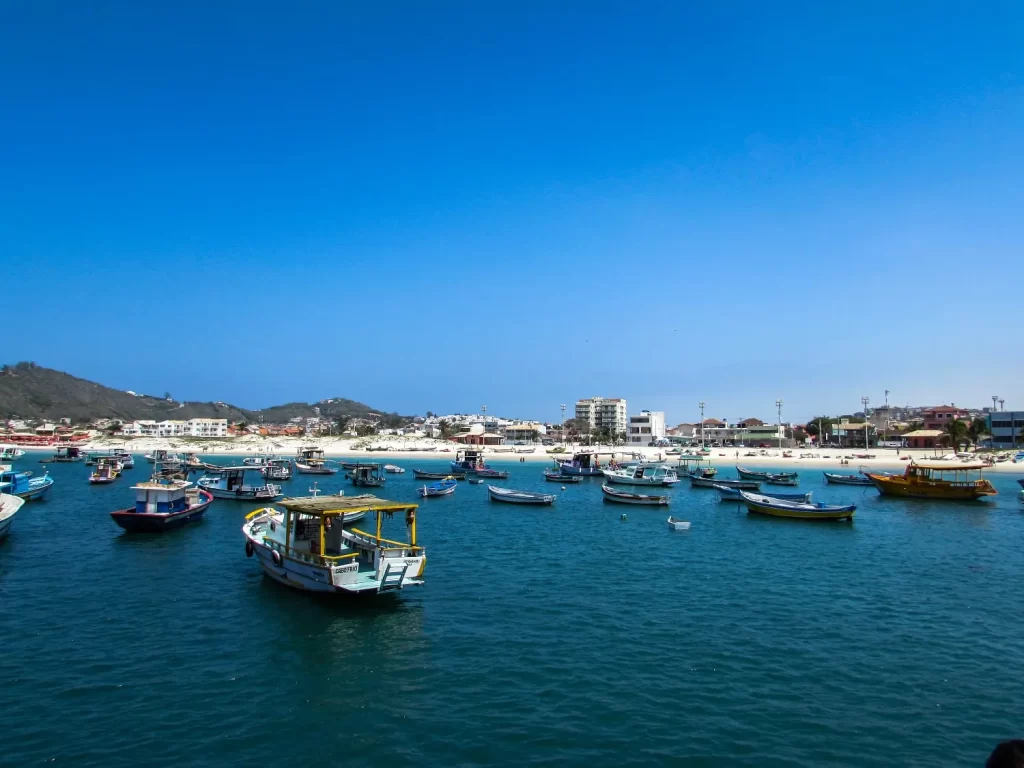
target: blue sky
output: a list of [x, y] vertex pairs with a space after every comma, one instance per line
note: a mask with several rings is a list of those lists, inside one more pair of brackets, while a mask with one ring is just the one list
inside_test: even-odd
[[121, 388], [250, 406], [342, 395], [401, 412], [476, 411], [556, 419], [559, 403], [597, 394], [629, 397], [631, 409], [665, 409], [670, 421], [694, 420], [700, 398], [717, 418], [770, 417], [780, 396], [788, 419], [860, 409], [860, 396], [900, 403], [988, 404], [993, 393], [1020, 403], [1024, 208], [1024, 7], [1017, 3], [812, 4], [628, 3], [216, 3], [144, 4], [7, 3], [0, 35], [4, 109], [0, 113], [0, 265], [7, 277], [5, 362], [28, 359]]

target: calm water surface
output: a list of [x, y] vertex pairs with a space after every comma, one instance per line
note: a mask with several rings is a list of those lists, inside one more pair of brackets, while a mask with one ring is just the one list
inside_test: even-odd
[[[417, 526], [428, 552], [427, 585], [392, 599], [339, 601], [299, 594], [266, 579], [245, 553], [239, 526], [252, 505], [216, 500], [201, 524], [158, 537], [123, 534], [106, 513], [132, 504], [131, 482], [149, 475], [140, 456], [136, 468], [112, 486], [89, 487], [84, 465], [51, 465], [56, 482], [46, 501], [25, 504], [0, 552], [0, 706], [4, 735], [0, 763], [76, 765], [405, 765], [534, 764], [651, 765], [687, 758], [690, 763], [813, 766], [980, 765], [997, 741], [1024, 733], [1023, 516], [1014, 477], [991, 475], [1002, 495], [973, 505], [883, 500], [871, 489], [823, 486], [820, 472], [801, 472], [801, 490], [814, 490], [816, 500], [858, 502], [854, 523], [799, 523], [751, 516], [709, 491], [674, 488], [672, 513], [693, 521], [689, 532], [669, 532], [664, 510], [605, 505], [596, 479], [562, 490], [541, 478], [542, 465], [510, 463], [510, 487], [558, 492], [554, 508], [520, 508], [488, 502], [485, 487], [460, 483], [455, 496], [423, 502]], [[413, 501], [417, 484], [410, 474], [389, 477], [385, 497]], [[312, 478], [300, 476], [285, 486], [292, 495], [305, 495]], [[340, 477], [315, 478], [326, 491], [352, 488]], [[413, 461], [403, 466], [440, 470], [441, 462]], [[17, 466], [39, 470], [38, 462], [22, 459]]]

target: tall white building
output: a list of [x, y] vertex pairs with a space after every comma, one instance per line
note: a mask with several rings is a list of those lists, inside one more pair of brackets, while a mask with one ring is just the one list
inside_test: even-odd
[[188, 436], [199, 437], [223, 437], [227, 435], [227, 419], [212, 419], [194, 418], [187, 421], [175, 420], [166, 420], [158, 422], [151, 420], [140, 420], [122, 425], [121, 434], [125, 436], [140, 436], [147, 437], [151, 436], [166, 437]]
[[625, 399], [619, 398], [613, 398], [594, 397], [589, 399], [577, 400], [575, 407], [575, 419], [587, 422], [593, 430], [610, 429], [616, 434], [625, 434], [627, 430], [627, 403]]
[[645, 446], [652, 441], [664, 439], [666, 435], [666, 429], [664, 412], [654, 412], [643, 410], [638, 414], [629, 417], [627, 440], [631, 445]]

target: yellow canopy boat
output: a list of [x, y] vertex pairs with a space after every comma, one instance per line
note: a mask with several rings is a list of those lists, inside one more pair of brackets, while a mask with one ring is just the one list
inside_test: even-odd
[[903, 475], [894, 475], [870, 473], [866, 474], [882, 494], [905, 497], [952, 500], [973, 500], [983, 496], [997, 495], [997, 491], [989, 481], [981, 476], [981, 471], [987, 466], [981, 462], [963, 463], [940, 461], [936, 462], [914, 462], [907, 466]]

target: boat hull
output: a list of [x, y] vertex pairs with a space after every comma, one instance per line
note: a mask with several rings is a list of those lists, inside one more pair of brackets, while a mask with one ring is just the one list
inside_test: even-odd
[[156, 533], [176, 529], [189, 523], [199, 521], [213, 500], [213, 496], [207, 491], [200, 491], [200, 496], [206, 500], [184, 510], [171, 514], [149, 513], [138, 513], [133, 509], [119, 510], [111, 513], [111, 516], [118, 525], [126, 531], [142, 533]]
[[577, 484], [581, 482], [581, 478], [579, 476], [555, 474], [550, 474], [546, 472], [544, 474], [545, 480], [549, 482]]
[[296, 471], [301, 474], [326, 475], [332, 475], [337, 473], [339, 469], [325, 466], [321, 467], [316, 467], [295, 462]]
[[248, 491], [238, 492], [200, 486], [202, 490], [212, 495], [213, 498], [232, 501], [259, 502], [271, 502], [280, 496], [280, 493], [274, 494], [265, 490], [259, 491]]
[[908, 482], [901, 476], [892, 476], [867, 474], [881, 494], [907, 498], [918, 498], [935, 500], [972, 501], [985, 496], [996, 495], [994, 488], [986, 480], [968, 484], [937, 484], [917, 482]]
[[691, 487], [700, 488], [715, 488], [715, 486], [720, 486], [742, 490], [750, 490], [754, 491], [758, 490], [761, 482], [748, 480], [719, 480], [712, 478], [706, 478], [690, 476], [690, 481]]
[[561, 464], [561, 473], [569, 475], [577, 475], [583, 477], [603, 477], [603, 470], [596, 468], [591, 468], [575, 467], [570, 464]]
[[450, 477], [456, 480], [465, 480], [467, 475], [463, 472], [438, 473], [418, 470], [413, 470], [415, 479], [422, 479], [443, 480]]
[[602, 486], [603, 499], [608, 502], [631, 505], [658, 506], [667, 506], [669, 503], [669, 496], [634, 494], [614, 491], [606, 486]]
[[25, 490], [13, 494], [26, 501], [42, 499], [52, 486], [53, 480], [48, 478], [50, 482], [35, 487], [31, 487]]
[[24, 503], [24, 500], [19, 497], [7, 494], [0, 494], [0, 541], [6, 538], [13, 524], [14, 519], [17, 513]]
[[555, 496], [546, 494], [534, 494], [510, 491], [506, 492], [502, 489], [489, 486], [488, 490], [491, 501], [505, 503], [522, 505], [549, 506], [553, 504], [555, 500]]
[[789, 510], [755, 503], [747, 502], [748, 512], [775, 517], [808, 520], [852, 520], [855, 511], [825, 511], [817, 512], [801, 510]]
[[826, 482], [830, 484], [866, 486], [871, 486], [875, 484], [869, 478], [855, 475], [846, 475], [823, 472]]
[[[812, 496], [811, 492], [805, 493], [771, 493], [765, 494], [771, 497], [786, 501], [794, 501], [798, 502], [809, 503]], [[721, 500], [730, 500], [741, 501], [742, 499], [740, 490], [723, 486], [716, 488], [719, 493]]]

